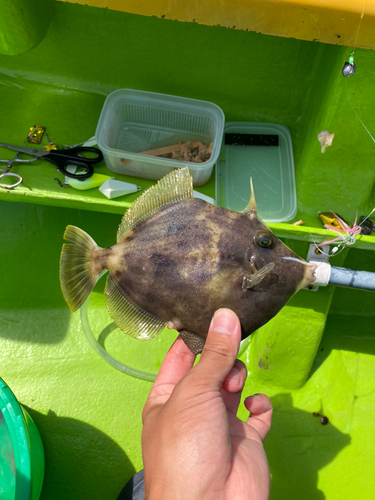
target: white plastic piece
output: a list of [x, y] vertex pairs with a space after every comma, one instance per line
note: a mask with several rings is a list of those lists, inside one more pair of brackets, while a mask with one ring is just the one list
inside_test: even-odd
[[320, 246], [318, 250], [316, 244], [310, 244], [306, 260], [308, 262], [314, 261], [315, 262], [326, 262], [329, 254], [330, 247], [331, 246], [327, 245]]
[[130, 194], [138, 191], [142, 189], [141, 187], [134, 184], [129, 183], [113, 179], [109, 179], [103, 183], [99, 188], [100, 192], [109, 199], [111, 199], [122, 196]]
[[315, 275], [316, 279], [313, 284], [315, 286], [327, 286], [329, 283], [331, 275], [331, 265], [327, 262], [315, 261], [311, 261], [311, 263], [316, 264], [317, 268], [314, 274]]
[[83, 147], [91, 147], [97, 145], [97, 141], [95, 136], [92, 137], [82, 144]]
[[[327, 269], [323, 267], [322, 270], [319, 270], [322, 265], [326, 264], [331, 267], [327, 262], [328, 254], [330, 250], [330, 245], [324, 245], [318, 248], [315, 244], [310, 244], [307, 256], [305, 261], [313, 263], [317, 265], [317, 269], [314, 274], [317, 280], [304, 289], [312, 291], [317, 291], [319, 288], [319, 286], [326, 286], [329, 280], [329, 276], [327, 283], [325, 283], [326, 279]], [[322, 283], [320, 282], [322, 279]], [[330, 277], [330, 270], [329, 275]]]
[[214, 199], [195, 190], [193, 190], [193, 194], [195, 198], [199, 198], [209, 203], [214, 205], [216, 204]]

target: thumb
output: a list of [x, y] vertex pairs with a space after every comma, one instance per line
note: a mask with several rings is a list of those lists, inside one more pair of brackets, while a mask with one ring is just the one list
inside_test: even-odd
[[210, 325], [205, 345], [199, 362], [196, 366], [196, 374], [202, 382], [204, 381], [213, 388], [215, 387], [219, 388], [232, 368], [238, 353], [241, 336], [241, 327], [240, 322], [236, 314], [229, 309], [219, 309], [214, 315]]

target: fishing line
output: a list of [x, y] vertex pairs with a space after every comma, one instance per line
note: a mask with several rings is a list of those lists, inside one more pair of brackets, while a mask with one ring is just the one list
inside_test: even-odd
[[[363, 6], [361, 14], [357, 32], [350, 58], [349, 59], [349, 63], [345, 63], [342, 71], [344, 76], [351, 77], [354, 73], [356, 68], [354, 62], [354, 56], [356, 48], [357, 48], [358, 40], [367, 4], [367, 0], [365, 0]], [[346, 95], [350, 105], [355, 115], [374, 143], [375, 143], [375, 139], [370, 132], [362, 120], [359, 116], [352, 103], [349, 96], [347, 86], [345, 86]], [[346, 75], [344, 70], [347, 64], [352, 65], [352, 73]]]
[[347, 98], [351, 107], [357, 118], [363, 127], [371, 138], [374, 143], [375, 143], [375, 139], [372, 135], [359, 116], [354, 107], [350, 99], [348, 92], [347, 87], [345, 87]]
[[323, 255], [327, 258], [321, 263], [329, 263], [329, 258], [339, 255], [346, 247], [343, 245], [340, 246], [339, 244], [335, 245], [331, 250], [331, 253], [327, 253], [323, 251], [319, 245], [322, 245], [324, 242], [317, 244], [315, 240], [313, 238], [313, 243], [315, 247], [319, 252], [320, 255]]
[[367, 217], [362, 220], [359, 225], [362, 226], [367, 219], [369, 219], [375, 210], [375, 208], [374, 208]]
[[315, 265], [308, 262], [304, 261], [303, 261], [300, 259], [298, 259], [293, 257], [285, 256], [281, 258], [283, 259], [297, 262], [298, 263], [303, 264], [303, 265], [312, 267]]
[[357, 47], [357, 43], [359, 35], [359, 34], [361, 27], [362, 21], [364, 17], [365, 11], [367, 4], [367, 0], [365, 0], [364, 3], [360, 18], [360, 23], [359, 21], [358, 29], [355, 41], [354, 43], [352, 55], [354, 55], [355, 48]]

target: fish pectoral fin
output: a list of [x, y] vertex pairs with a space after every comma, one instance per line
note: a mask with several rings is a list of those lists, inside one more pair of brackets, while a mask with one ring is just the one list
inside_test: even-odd
[[197, 334], [193, 332], [186, 330], [182, 330], [178, 332], [180, 336], [186, 345], [192, 352], [195, 356], [201, 353], [203, 349], [205, 343], [205, 339]]
[[118, 328], [130, 336], [139, 340], [148, 340], [158, 335], [164, 328], [167, 324], [154, 316], [138, 308], [126, 298], [116, 285], [111, 275], [108, 276], [105, 292], [107, 296], [106, 301], [107, 310]]
[[254, 273], [245, 274], [243, 278], [242, 287], [243, 290], [246, 290], [252, 288], [261, 282], [268, 273], [273, 269], [275, 265], [274, 262], [270, 262]]

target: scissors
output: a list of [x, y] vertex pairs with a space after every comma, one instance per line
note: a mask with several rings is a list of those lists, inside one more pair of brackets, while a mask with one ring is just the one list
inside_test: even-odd
[[11, 184], [4, 184], [0, 183], [0, 188], [12, 189], [16, 187], [20, 184], [21, 184], [23, 180], [21, 176], [20, 175], [15, 173], [9, 172], [12, 167], [13, 163], [19, 160], [18, 155], [19, 157], [19, 152], [17, 152], [14, 158], [9, 160], [6, 169], [0, 169], [3, 173], [0, 176], [0, 181], [4, 178], [9, 176], [14, 177], [18, 179], [15, 183]]
[[[100, 163], [103, 159], [102, 153], [99, 149], [91, 147], [74, 147], [67, 150], [53, 150], [47, 151], [39, 149], [33, 148], [16, 146], [4, 143], [0, 143], [0, 146], [17, 151], [19, 153], [23, 153], [37, 157], [31, 160], [25, 160], [15, 157], [12, 162], [29, 162], [42, 158], [55, 165], [60, 172], [68, 177], [84, 180], [92, 176], [94, 172], [93, 165]], [[83, 169], [85, 173], [72, 173], [67, 170], [67, 165], [73, 165]], [[84, 156], [84, 153], [94, 153], [95, 157], [90, 157]]]

